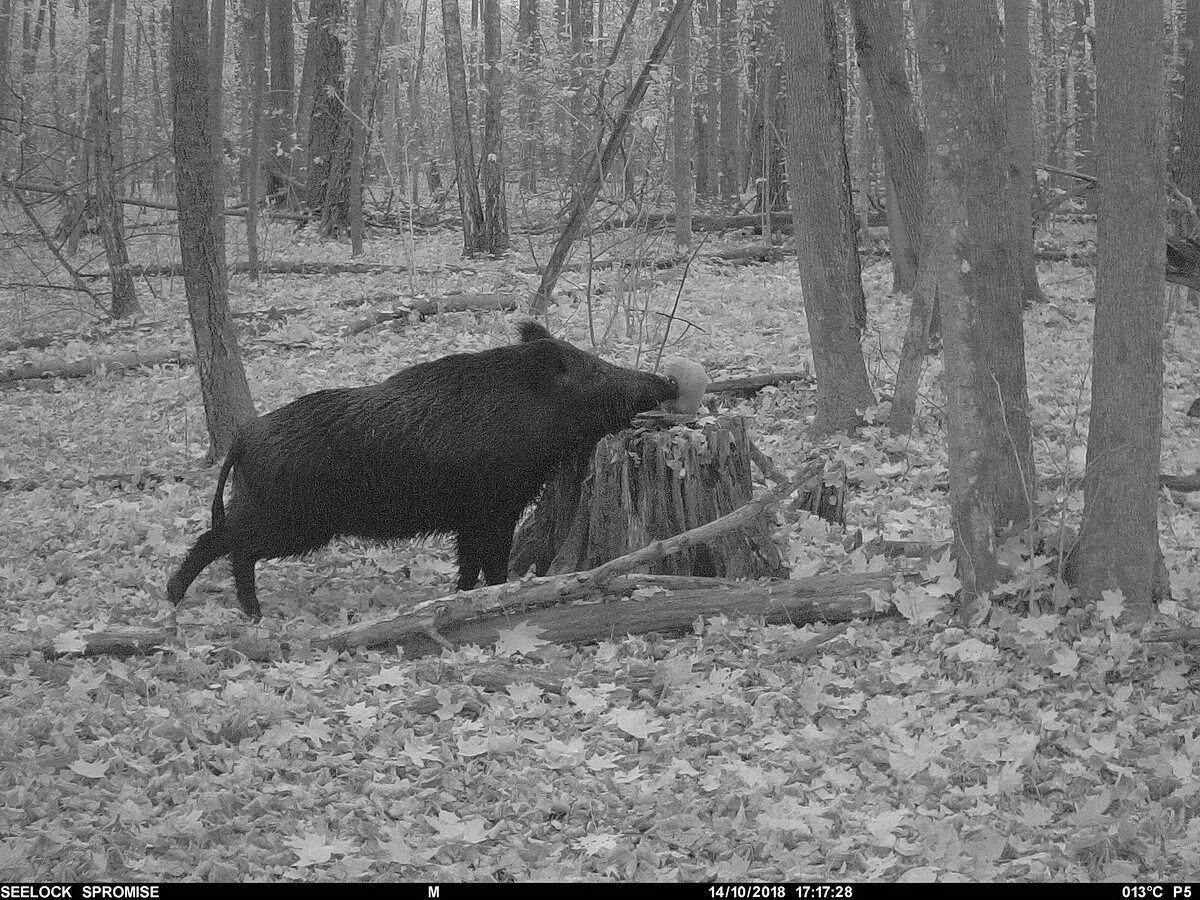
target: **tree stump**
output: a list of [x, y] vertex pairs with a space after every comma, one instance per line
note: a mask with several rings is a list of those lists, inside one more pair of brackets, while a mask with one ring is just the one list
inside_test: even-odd
[[[744, 418], [734, 417], [696, 426], [678, 425], [669, 428], [637, 427], [601, 439], [590, 458], [565, 465], [542, 494], [532, 515], [518, 529], [509, 569], [520, 576], [532, 566], [539, 575], [588, 570], [651, 543], [713, 521], [752, 500], [751, 453]], [[788, 571], [768, 523], [759, 519], [753, 526], [660, 560], [649, 568], [651, 574], [736, 578], [787, 577]]]

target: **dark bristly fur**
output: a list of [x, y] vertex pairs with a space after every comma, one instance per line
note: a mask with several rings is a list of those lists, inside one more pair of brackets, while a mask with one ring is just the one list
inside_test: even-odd
[[[198, 539], [166, 586], [168, 599], [177, 605], [200, 572], [220, 556], [230, 556], [239, 602], [248, 617], [260, 617], [253, 567], [258, 560], [305, 554], [344, 534], [386, 541], [435, 533], [456, 535], [460, 590], [473, 589], [482, 570], [488, 585], [505, 581], [515, 522], [563, 461], [590, 452], [602, 435], [625, 428], [635, 415], [679, 396], [674, 381], [612, 365], [550, 335], [541, 325], [528, 321], [519, 327], [521, 343], [480, 352], [457, 354], [414, 366], [374, 386], [317, 391], [243, 425], [220, 471], [212, 511], [212, 528]], [[232, 471], [234, 492], [228, 511], [223, 504], [223, 488]]]

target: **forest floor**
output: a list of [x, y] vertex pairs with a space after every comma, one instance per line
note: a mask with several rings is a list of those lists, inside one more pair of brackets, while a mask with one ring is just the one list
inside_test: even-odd
[[[282, 657], [256, 662], [228, 649], [246, 630], [223, 562], [203, 573], [178, 613], [180, 641], [171, 651], [124, 659], [8, 653], [0, 661], [0, 880], [849, 880], [1197, 880], [1200, 876], [1200, 672], [1186, 646], [1143, 642], [1112, 627], [1121, 599], [1082, 609], [1056, 580], [1053, 556], [1026, 556], [986, 624], [968, 631], [951, 624], [946, 561], [929, 562], [926, 585], [903, 594], [902, 616], [852, 624], [813, 654], [803, 650], [829, 626], [765, 626], [752, 621], [705, 620], [686, 636], [625, 638], [577, 648], [523, 638], [412, 661], [391, 652], [323, 653], [308, 647], [313, 632], [387, 611], [397, 592], [415, 601], [447, 592], [454, 576], [452, 550], [445, 540], [378, 546], [342, 541], [305, 559], [260, 564], [261, 630], [287, 646]], [[0, 627], [11, 647], [54, 639], [67, 650], [82, 631], [166, 624], [165, 579], [207, 524], [216, 468], [202, 468], [207, 436], [194, 366], [168, 366], [12, 385], [0, 392]], [[516, 313], [441, 313], [421, 322], [390, 321], [344, 338], [364, 309], [450, 294], [511, 292], [522, 303], [536, 284], [527, 250], [507, 262], [463, 262], [455, 233], [414, 238], [375, 235], [366, 258], [410, 272], [231, 279], [234, 310], [299, 310], [238, 320], [250, 386], [260, 412], [320, 388], [376, 382], [417, 361], [511, 342]], [[589, 348], [589, 320], [606, 358], [645, 368], [678, 293], [679, 305], [667, 353], [699, 359], [714, 378], [804, 368], [810, 350], [793, 258], [766, 265], [630, 271], [568, 272], [549, 320], [556, 333]], [[1083, 502], [1068, 486], [1085, 462], [1094, 284], [1091, 270], [1057, 262], [1038, 267], [1047, 302], [1026, 312], [1026, 351], [1046, 545], [1069, 547]], [[847, 528], [875, 536], [935, 543], [949, 538], [941, 356], [930, 357], [913, 435], [894, 438], [881, 425], [825, 446], [848, 470]], [[87, 305], [35, 290], [0, 292], [1, 339], [64, 332], [54, 347], [0, 352], [0, 371], [22, 363], [191, 347], [181, 278], [139, 279], [145, 314], [135, 325], [90, 326]], [[1200, 316], [1186, 309], [1173, 316], [1165, 342], [1164, 472], [1200, 470], [1200, 421], [1183, 415], [1200, 391]], [[1161, 539], [1174, 590], [1154, 625], [1197, 625], [1200, 618], [1200, 496], [1161, 495]], [[811, 388], [771, 388], [727, 411], [748, 416], [760, 447], [787, 471], [805, 458]], [[892, 562], [849, 547], [841, 528], [787, 509], [779, 526], [794, 575], [887, 570]], [[883, 261], [866, 267], [870, 331], [864, 343], [876, 391], [890, 392], [908, 308]], [[349, 247], [274, 229], [264, 244], [272, 259], [347, 261]], [[499, 692], [470, 683], [472, 670], [502, 660], [519, 675]], [[137, 245], [138, 263], [170, 260], [170, 239]], [[146, 481], [143, 473], [189, 473], [185, 480]]]

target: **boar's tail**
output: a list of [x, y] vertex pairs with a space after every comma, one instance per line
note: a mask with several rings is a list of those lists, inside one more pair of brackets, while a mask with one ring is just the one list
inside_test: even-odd
[[224, 526], [225, 509], [223, 497], [226, 481], [231, 470], [241, 456], [241, 443], [236, 437], [226, 457], [219, 474], [212, 506], [212, 530], [219, 530]]

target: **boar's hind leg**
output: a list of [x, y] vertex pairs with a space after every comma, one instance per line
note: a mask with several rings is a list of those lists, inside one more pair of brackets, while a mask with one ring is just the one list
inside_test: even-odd
[[182, 600], [187, 590], [196, 578], [208, 565], [228, 552], [228, 544], [225, 531], [214, 529], [205, 533], [195, 542], [178, 569], [170, 578], [167, 585], [167, 598], [174, 605], [178, 605]]

